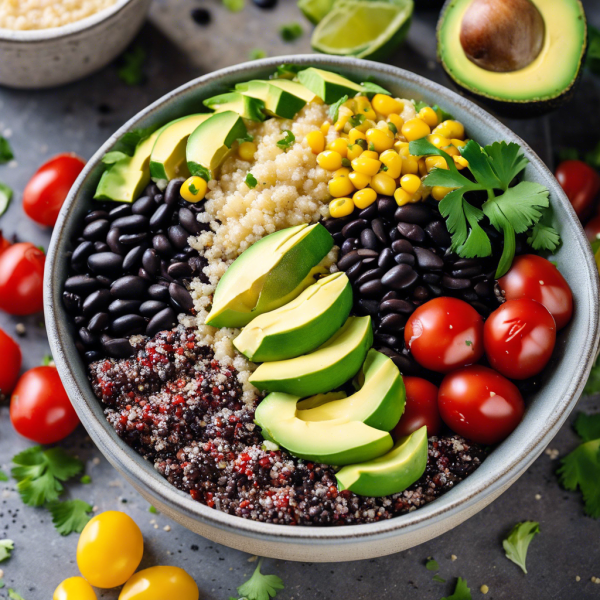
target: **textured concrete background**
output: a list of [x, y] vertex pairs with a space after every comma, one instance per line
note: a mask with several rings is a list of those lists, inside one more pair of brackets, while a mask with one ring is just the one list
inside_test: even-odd
[[[484, 598], [519, 600], [545, 599], [578, 600], [600, 598], [600, 586], [591, 582], [591, 577], [600, 577], [600, 523], [585, 516], [579, 495], [560, 489], [555, 474], [558, 462], [551, 453], [542, 455], [529, 470], [502, 498], [456, 529], [414, 549], [390, 557], [353, 563], [317, 564], [266, 561], [264, 571], [277, 573], [285, 582], [282, 600], [348, 598], [352, 600], [437, 600], [451, 593], [457, 575], [467, 579], [476, 600], [484, 597], [478, 588], [485, 583], [491, 591]], [[0, 179], [15, 189], [16, 197], [0, 224], [5, 234], [47, 246], [50, 234], [24, 216], [19, 202], [23, 187], [37, 166], [53, 154], [71, 150], [87, 158], [123, 122], [165, 92], [202, 73], [247, 60], [250, 49], [262, 48], [270, 55], [309, 52], [309, 25], [302, 19], [293, 0], [282, 0], [274, 11], [261, 11], [249, 2], [244, 12], [233, 16], [222, 8], [219, 0], [155, 0], [148, 23], [137, 41], [148, 51], [146, 84], [130, 88], [118, 79], [115, 65], [81, 82], [55, 90], [27, 93], [0, 88], [0, 133], [11, 139], [17, 160], [0, 168]], [[255, 568], [248, 555], [208, 542], [159, 515], [151, 514], [142, 498], [111, 468], [80, 427], [63, 445], [84, 459], [92, 485], [68, 484], [68, 496], [83, 498], [99, 510], [120, 509], [130, 514], [143, 529], [146, 545], [142, 568], [166, 563], [184, 567], [196, 578], [204, 600], [226, 600]], [[6, 584], [0, 595], [4, 599], [10, 586], [28, 600], [47, 600], [60, 580], [77, 574], [75, 555], [77, 535], [61, 538], [54, 529], [47, 512], [22, 505], [12, 482], [0, 484], [0, 538], [13, 538], [16, 548], [10, 561], [0, 564]], [[574, 102], [548, 118], [508, 123], [548, 161], [552, 161], [552, 147], [573, 146], [589, 149], [600, 136], [600, 79], [586, 75]], [[419, 9], [406, 44], [390, 62], [447, 84], [435, 60], [435, 10]], [[530, 545], [527, 576], [505, 558], [500, 543], [516, 521], [539, 520], [542, 532]], [[48, 350], [41, 314], [20, 320], [0, 313], [0, 326], [13, 335], [18, 322], [26, 324], [26, 335], [19, 339], [24, 355], [24, 369], [36, 366]], [[11, 455], [31, 445], [12, 431], [6, 405], [0, 408], [0, 468], [8, 472]], [[299, 20], [305, 27], [305, 35], [294, 44], [283, 44], [277, 33], [281, 24]], [[563, 456], [575, 447], [578, 439], [567, 424], [549, 446]], [[209, 6], [214, 19], [209, 27], [199, 27], [188, 17], [191, 8]], [[433, 574], [423, 567], [428, 556], [437, 559], [445, 584], [432, 581]], [[597, 0], [584, 0], [591, 23], [600, 26], [600, 6]], [[600, 411], [598, 397], [581, 399], [579, 409], [590, 412]], [[118, 591], [103, 591], [98, 598], [116, 600]]]

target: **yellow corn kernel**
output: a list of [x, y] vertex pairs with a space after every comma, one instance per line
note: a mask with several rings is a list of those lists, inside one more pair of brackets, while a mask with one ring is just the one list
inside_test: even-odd
[[380, 172], [373, 176], [370, 185], [373, 190], [380, 194], [388, 196], [393, 196], [394, 193], [397, 186], [395, 180], [384, 172]]
[[239, 158], [245, 161], [252, 161], [257, 150], [257, 146], [254, 142], [246, 141], [239, 144], [238, 153]]
[[461, 156], [453, 156], [453, 159], [458, 170], [461, 170], [469, 165], [468, 161], [463, 157]]
[[416, 203], [422, 200], [423, 198], [423, 196], [421, 190], [419, 190], [419, 191], [412, 195], [412, 197], [410, 201], [412, 203]]
[[349, 119], [355, 113], [347, 107], [341, 106], [338, 112], [338, 119], [335, 124], [334, 127], [337, 132], [343, 130]]
[[359, 144], [355, 143], [348, 146], [347, 155], [346, 157], [351, 161], [358, 157], [363, 153], [363, 149]]
[[349, 139], [350, 143], [354, 143], [359, 139], [367, 140], [365, 139], [367, 139], [365, 134], [361, 131], [355, 128], [351, 128], [349, 132]]
[[450, 140], [452, 145], [458, 148], [464, 147], [465, 146], [467, 142], [466, 141], [454, 138]]
[[354, 204], [351, 198], [345, 197], [347, 198], [340, 198], [333, 200], [329, 203], [329, 209], [331, 217], [335, 218], [339, 218], [351, 215], [354, 209]]
[[342, 156], [337, 152], [329, 150], [326, 150], [317, 155], [317, 163], [324, 169], [328, 171], [335, 171], [342, 167]]
[[433, 128], [437, 126], [439, 122], [437, 113], [430, 107], [424, 107], [419, 111], [418, 116], [421, 119], [431, 128]]
[[383, 164], [387, 167], [386, 174], [394, 179], [398, 179], [400, 177], [402, 168], [402, 160], [398, 153], [391, 149], [387, 150], [380, 155], [380, 159]]
[[354, 186], [347, 175], [343, 175], [341, 176], [332, 178], [329, 182], [328, 186], [330, 194], [335, 198], [338, 198], [351, 195], [355, 190]]
[[361, 210], [368, 207], [376, 201], [377, 197], [377, 193], [375, 189], [366, 188], [355, 192], [352, 198], [355, 206]]
[[327, 145], [327, 149], [334, 151], [340, 154], [343, 158], [347, 158], [348, 140], [341, 138], [337, 138]]
[[459, 150], [455, 147], [451, 145], [443, 149], [449, 155], [453, 157], [461, 156]]
[[412, 196], [401, 187], [398, 187], [394, 193], [394, 198], [399, 206], [402, 206], [412, 201]]
[[430, 134], [427, 139], [437, 148], [445, 148], [451, 144], [451, 142], [449, 139], [437, 134]]
[[465, 136], [465, 130], [463, 125], [457, 121], [451, 120], [446, 120], [441, 123], [434, 129], [433, 133], [441, 135], [448, 138], [456, 138], [462, 140]]
[[372, 145], [377, 152], [382, 152], [393, 147], [394, 141], [394, 137], [392, 133], [389, 129], [384, 130], [375, 128], [373, 128], [366, 131], [367, 142], [369, 143], [369, 148]]
[[446, 195], [452, 191], [452, 189], [450, 188], [445, 187], [441, 186], [433, 186], [431, 190], [431, 196], [437, 201], [441, 201]]
[[407, 141], [414, 141], [427, 136], [432, 132], [428, 124], [420, 118], [414, 118], [405, 122], [402, 127], [401, 131]]
[[320, 129], [324, 136], [326, 136], [328, 133], [331, 126], [332, 125], [328, 122], [326, 122], [321, 125]]
[[382, 94], [376, 94], [372, 100], [372, 105], [375, 111], [384, 116], [388, 116], [393, 113], [400, 114], [404, 108], [403, 102], [390, 96]]
[[371, 181], [371, 177], [353, 170], [348, 176], [350, 180], [356, 189], [359, 190], [363, 189], [369, 185]]
[[360, 157], [353, 160], [351, 164], [353, 169], [358, 172], [371, 177], [377, 174], [381, 166], [381, 162], [373, 158], [365, 157], [363, 153]]
[[371, 150], [366, 150], [360, 155], [364, 158], [368, 158], [376, 160], [379, 160], [379, 155], [380, 154], [375, 151]]
[[376, 120], [376, 114], [373, 109], [371, 104], [366, 96], [359, 96], [355, 98], [355, 114], [362, 114], [368, 119]]
[[426, 168], [428, 173], [435, 168], [445, 169], [448, 170], [448, 166], [444, 158], [440, 156], [428, 156], [425, 160]]
[[410, 155], [409, 148], [409, 142], [397, 141], [394, 144], [394, 148], [398, 153], [400, 156], [407, 157]]
[[349, 109], [354, 113], [356, 112], [355, 109], [356, 103], [354, 98], [350, 98], [343, 103], [342, 106]]
[[419, 167], [418, 160], [415, 156], [402, 157], [402, 175], [409, 174], [419, 174]]
[[403, 176], [400, 180], [400, 184], [403, 189], [408, 193], [412, 195], [418, 191], [421, 186], [421, 179], [417, 175], [413, 174], [408, 174]]
[[207, 189], [207, 181], [198, 176], [190, 176], [182, 185], [180, 191], [181, 196], [188, 202], [192, 203], [196, 203], [204, 199]]
[[324, 134], [319, 130], [308, 132], [306, 137], [307, 143], [311, 150], [314, 154], [318, 154], [324, 150], [325, 146], [325, 139]]
[[351, 171], [350, 169], [346, 167], [342, 167], [334, 172], [333, 175], [334, 179], [336, 177], [348, 177]]
[[404, 120], [398, 115], [394, 113], [393, 113], [388, 116], [389, 123], [390, 121], [396, 128], [398, 132], [401, 132], [402, 127], [404, 124]]
[[424, 157], [422, 157], [418, 159], [419, 176], [420, 175], [421, 177], [425, 177], [428, 173], [426, 162]]
[[376, 127], [376, 123], [374, 120], [370, 119], [366, 119], [360, 124], [356, 125], [356, 129], [364, 133], [365, 132], [369, 129], [374, 128]]

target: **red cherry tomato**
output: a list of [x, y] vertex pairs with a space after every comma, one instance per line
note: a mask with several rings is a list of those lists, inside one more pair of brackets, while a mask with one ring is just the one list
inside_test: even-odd
[[456, 368], [476, 363], [483, 354], [483, 320], [477, 311], [464, 301], [449, 297], [440, 297], [429, 301], [417, 308], [410, 317], [405, 327], [405, 343], [419, 364], [431, 370], [446, 373]]
[[434, 384], [422, 378], [405, 376], [403, 379], [406, 390], [406, 403], [405, 410], [399, 422], [393, 431], [394, 440], [409, 435], [426, 424], [428, 436], [438, 436], [442, 425], [437, 403], [438, 389]]
[[524, 404], [522, 396], [514, 384], [491, 368], [475, 365], [455, 371], [444, 378], [440, 387], [438, 398], [438, 404], [442, 420], [454, 431], [464, 437], [481, 444], [494, 444], [503, 440], [514, 430], [521, 420], [524, 412]]
[[564, 327], [571, 318], [573, 310], [573, 299], [571, 290], [568, 284], [556, 267], [549, 261], [536, 255], [522, 255], [515, 258], [509, 271], [498, 282], [507, 300], [511, 300], [525, 297], [530, 298], [544, 305], [554, 317], [558, 331]]
[[505, 376], [514, 379], [524, 379], [537, 374], [543, 369], [551, 357], [556, 342], [556, 327], [554, 319], [548, 310], [537, 301], [526, 298], [507, 301], [489, 316], [484, 327], [484, 344], [486, 355], [492, 367]]
[[27, 215], [39, 224], [50, 227], [54, 226], [61, 208], [73, 184], [85, 165], [84, 161], [73, 153], [56, 155], [41, 166], [26, 185], [23, 196], [23, 207]]
[[9, 394], [13, 389], [18, 379], [22, 358], [20, 347], [14, 340], [1, 329], [0, 330], [0, 398]]
[[594, 217], [585, 225], [584, 230], [589, 241], [593, 242], [597, 240], [600, 233], [600, 214]]
[[600, 191], [600, 175], [591, 167], [582, 161], [576, 160], [568, 160], [559, 164], [556, 170], [555, 175], [570, 201], [578, 217], [582, 219], [591, 214], [597, 196]]
[[0, 254], [0, 309], [12, 315], [26, 315], [41, 311], [43, 307], [43, 275], [45, 260], [45, 254], [31, 243], [17, 243], [10, 246]]
[[10, 417], [15, 430], [21, 435], [40, 444], [50, 444], [60, 441], [72, 432], [77, 426], [79, 421], [61, 382], [56, 367], [50, 366], [39, 366], [28, 371], [20, 378], [12, 395], [10, 407]]

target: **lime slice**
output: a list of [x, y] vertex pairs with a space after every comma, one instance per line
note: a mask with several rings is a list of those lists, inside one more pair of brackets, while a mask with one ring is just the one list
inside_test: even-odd
[[314, 24], [318, 24], [331, 10], [336, 0], [298, 0], [298, 6], [306, 18]]
[[404, 39], [407, 35], [414, 6], [413, 0], [338, 0], [331, 11], [324, 17], [313, 32], [311, 44], [316, 51], [329, 54], [375, 58], [383, 58], [392, 52]]

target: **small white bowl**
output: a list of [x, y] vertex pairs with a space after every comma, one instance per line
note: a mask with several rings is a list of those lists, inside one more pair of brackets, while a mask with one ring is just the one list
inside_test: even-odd
[[125, 49], [139, 30], [145, 19], [151, 0], [118, 0], [114, 5], [93, 15], [67, 25], [46, 29], [21, 31], [0, 28], [0, 85], [26, 89], [46, 88], [65, 84], [84, 77], [106, 65]]

